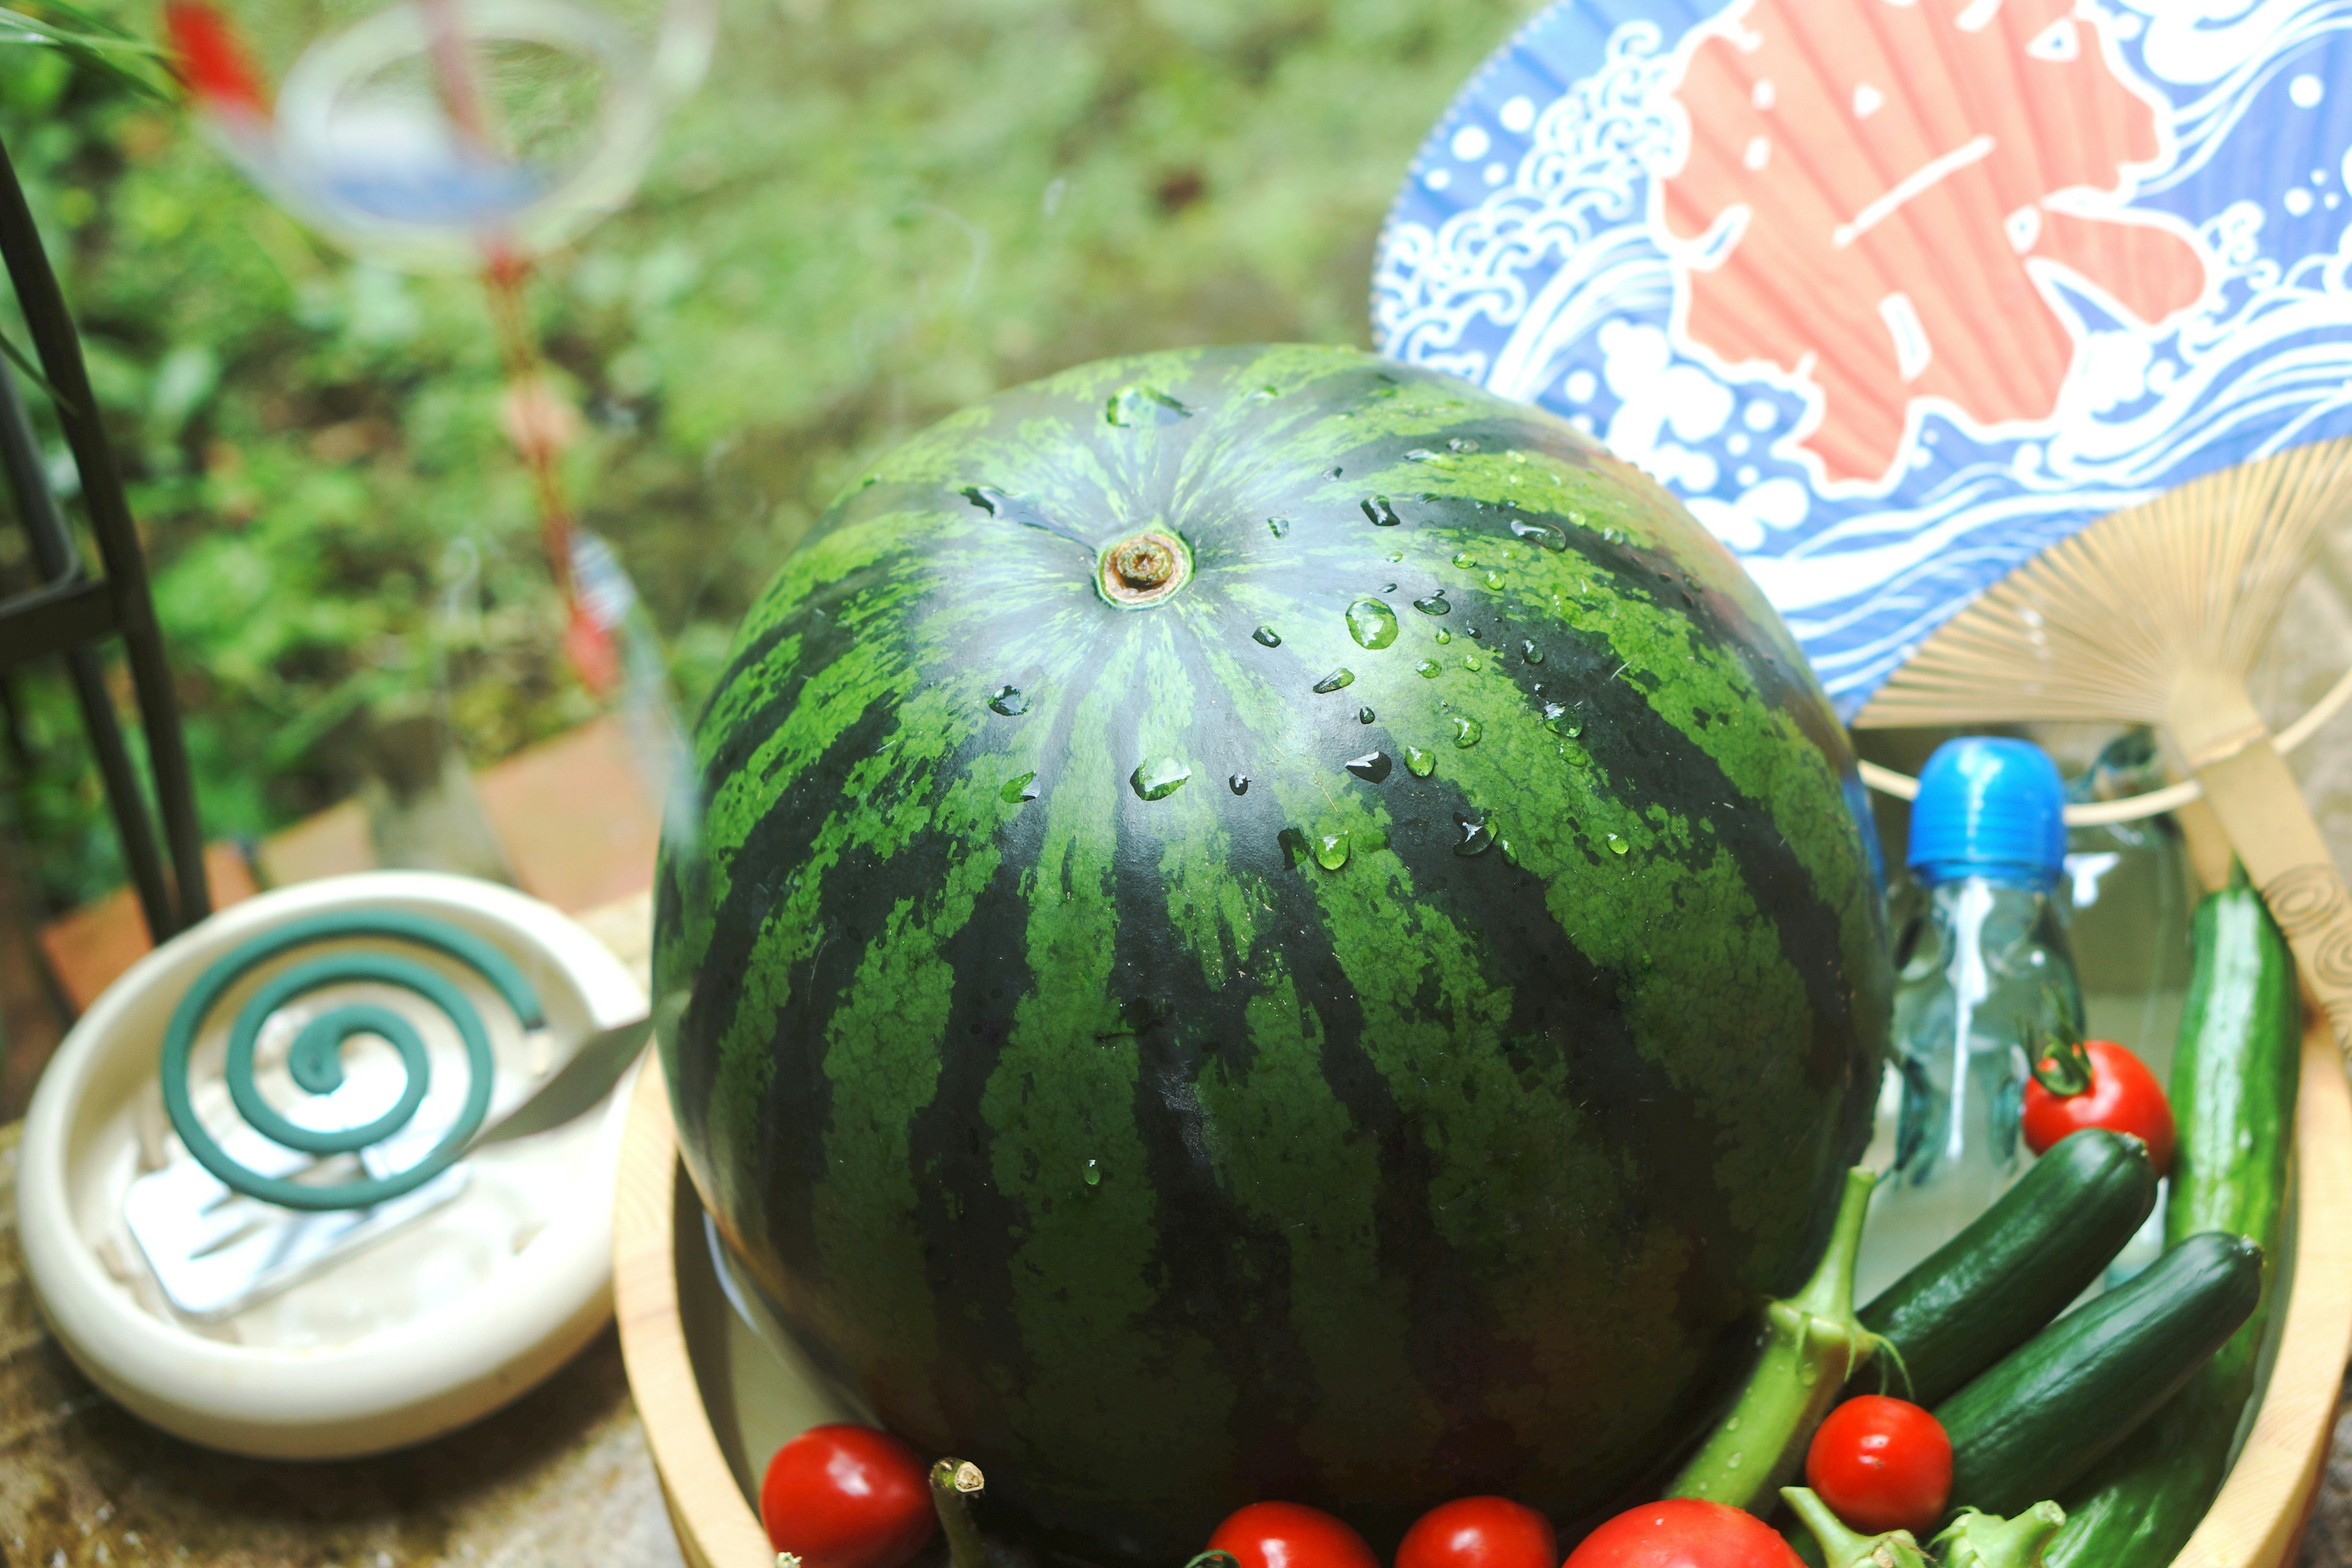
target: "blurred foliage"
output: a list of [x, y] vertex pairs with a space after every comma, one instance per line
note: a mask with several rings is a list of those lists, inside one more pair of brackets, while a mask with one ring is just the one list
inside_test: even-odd
[[[614, 542], [667, 641], [683, 700], [698, 702], [741, 610], [844, 481], [903, 436], [988, 391], [1104, 354], [1194, 342], [1298, 339], [1362, 342], [1374, 236], [1413, 148], [1454, 90], [1534, 5], [1530, 0], [730, 0], [712, 79], [673, 121], [639, 201], [540, 269], [530, 305], [559, 379], [585, 416], [569, 472], [584, 523]], [[259, 835], [343, 797], [362, 777], [373, 716], [438, 697], [477, 764], [572, 725], [595, 710], [568, 673], [526, 480], [499, 426], [500, 370], [480, 288], [467, 278], [406, 278], [328, 250], [245, 184], [181, 116], [94, 62], [0, 33], [0, 127], [70, 295], [154, 564], [158, 607], [175, 661], [208, 833]], [[71, 903], [121, 877], [62, 681], [47, 673], [16, 682], [11, 812], [48, 898]], [[100, 5], [113, 25], [152, 37], [153, 11]]]

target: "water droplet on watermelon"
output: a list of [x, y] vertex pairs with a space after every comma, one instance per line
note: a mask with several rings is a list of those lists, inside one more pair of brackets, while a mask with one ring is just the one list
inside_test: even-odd
[[1485, 823], [1456, 812], [1454, 818], [1460, 837], [1453, 848], [1455, 855], [1467, 858], [1483, 854], [1493, 843], [1492, 835]]
[[1562, 552], [1567, 548], [1567, 538], [1560, 530], [1549, 524], [1514, 518], [1509, 525], [1514, 535], [1549, 551]]
[[1391, 551], [1385, 554], [1384, 559], [1392, 563], [1402, 563], [1404, 557], [1402, 551]]
[[1414, 608], [1423, 614], [1434, 616], [1442, 616], [1450, 614], [1452, 607], [1441, 590], [1428, 596], [1413, 599], [1412, 604]]
[[1467, 551], [1456, 552], [1452, 558], [1452, 563], [1458, 568], [1467, 570], [1475, 568], [1476, 563]]
[[1444, 627], [1439, 627], [1434, 634], [1434, 640], [1441, 645], [1449, 645], [1453, 639], [1451, 632]]
[[1377, 716], [1373, 709], [1368, 706], [1360, 706], [1358, 711], [1358, 717], [1360, 724], [1370, 725], [1376, 721]]
[[1380, 495], [1363, 500], [1360, 504], [1361, 510], [1369, 520], [1377, 526], [1397, 526], [1402, 522], [1387, 496]]
[[1606, 837], [1607, 843], [1613, 853], [1622, 856], [1626, 855], [1630, 849], [1630, 844], [1612, 831]]
[[1000, 789], [1000, 798], [1007, 804], [1023, 804], [1036, 798], [1039, 793], [1033, 784], [1036, 774], [1032, 771], [1018, 775], [1007, 781]]
[[1456, 747], [1465, 749], [1474, 746], [1480, 739], [1482, 730], [1477, 721], [1465, 715], [1455, 715], [1452, 721], [1454, 730], [1454, 743]]
[[[1736, 1452], [1727, 1457], [1726, 1463], [1727, 1469], [1737, 1469], [1741, 1466], [1745, 1455], [1741, 1453]], [[1809, 1364], [1801, 1372], [1801, 1380], [1808, 1384], [1817, 1381], [1818, 1374], [1813, 1373]]]
[[1269, 626], [1261, 625], [1255, 628], [1252, 634], [1254, 640], [1269, 648], [1280, 646], [1281, 637]]
[[1286, 538], [1292, 525], [1287, 518], [1280, 517], [1270, 517], [1265, 521], [1272, 536], [1277, 539]]
[[1581, 734], [1581, 725], [1575, 718], [1571, 710], [1562, 704], [1549, 701], [1543, 708], [1543, 716], [1547, 727], [1556, 733], [1570, 739]]
[[1374, 751], [1347, 762], [1344, 765], [1348, 771], [1359, 778], [1376, 784], [1383, 783], [1391, 771], [1392, 762], [1384, 752]]
[[1171, 795], [1192, 776], [1188, 766], [1174, 757], [1160, 757], [1138, 765], [1130, 776], [1131, 786], [1139, 797], [1147, 802], [1161, 800]]
[[1425, 678], [1433, 679], [1442, 673], [1443, 667], [1433, 660], [1423, 658], [1416, 663], [1414, 667], [1417, 672]]
[[1406, 461], [1419, 463], [1429, 463], [1440, 460], [1440, 454], [1431, 449], [1423, 447], [1414, 447], [1407, 450], [1402, 456]]
[[996, 713], [1003, 716], [1018, 716], [1027, 712], [1030, 701], [1024, 692], [1010, 684], [1001, 686], [988, 700], [988, 706]]
[[1522, 641], [1521, 649], [1524, 659], [1528, 663], [1539, 665], [1544, 662], [1544, 653], [1540, 647], [1529, 638]]
[[1317, 861], [1325, 870], [1337, 871], [1346, 865], [1349, 853], [1349, 835], [1344, 830], [1333, 832], [1319, 832], [1314, 839], [1314, 854]]
[[1465, 654], [1463, 658], [1463, 666], [1466, 670], [1476, 671], [1483, 668], [1482, 662], [1476, 654]]
[[1234, 795], [1245, 795], [1251, 782], [1247, 775], [1237, 773], [1229, 775], [1229, 787]]
[[1098, 1187], [1103, 1176], [1096, 1160], [1090, 1158], [1087, 1163], [1083, 1178], [1085, 1184], [1090, 1188]]
[[1246, 401], [1256, 402], [1271, 401], [1281, 395], [1278, 388], [1271, 384], [1265, 384], [1252, 390], [1246, 396]]
[[1352, 684], [1355, 678], [1351, 670], [1343, 667], [1335, 668], [1315, 683], [1311, 689], [1318, 694], [1327, 694]]
[[1490, 589], [1500, 589], [1504, 584], [1499, 573], [1490, 570], [1485, 574], [1485, 580], [1486, 586]]
[[1091, 543], [1039, 511], [1034, 502], [1021, 497], [1012, 495], [992, 485], [980, 484], [962, 488], [961, 493], [970, 504], [999, 519], [1036, 529], [1091, 548]]
[[1419, 777], [1427, 777], [1433, 772], [1436, 763], [1435, 753], [1408, 744], [1403, 751], [1407, 767], [1412, 773]]
[[1342, 468], [1336, 465], [1326, 471], [1326, 477], [1332, 479], [1337, 479], [1342, 477]]
[[1480, 443], [1473, 438], [1454, 437], [1447, 441], [1448, 450], [1456, 453], [1474, 453], [1482, 450]]
[[1735, 1432], [1739, 1429], [1742, 1418], [1737, 1415], [1732, 1415], [1725, 1421], [1725, 1430], [1728, 1432]]
[[1138, 384], [1117, 391], [1106, 401], [1106, 422], [1118, 428], [1167, 426], [1191, 416], [1192, 411], [1181, 401], [1156, 388]]
[[1386, 647], [1395, 640], [1398, 629], [1397, 619], [1390, 606], [1381, 599], [1366, 597], [1356, 601], [1348, 607], [1345, 619], [1350, 635], [1360, 647], [1373, 650]]

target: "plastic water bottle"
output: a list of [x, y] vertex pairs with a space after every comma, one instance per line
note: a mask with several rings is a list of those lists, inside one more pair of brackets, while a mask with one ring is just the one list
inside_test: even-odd
[[1858, 1271], [1861, 1299], [1876, 1293], [1973, 1220], [2021, 1173], [2024, 1158], [2019, 1125], [2030, 1039], [2063, 1026], [2080, 1029], [2083, 1008], [2058, 900], [2066, 847], [2062, 782], [2050, 758], [2027, 742], [1973, 737], [1940, 746], [1923, 771], [1912, 815], [1907, 862], [1920, 890], [1920, 907], [1898, 940], [1893, 1063], [1881, 1105], [1882, 1149], [1891, 1143], [1892, 1163], [1875, 1194]]

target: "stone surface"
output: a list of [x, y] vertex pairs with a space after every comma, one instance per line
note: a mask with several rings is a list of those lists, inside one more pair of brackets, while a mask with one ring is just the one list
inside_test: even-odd
[[677, 1568], [681, 1563], [625, 1379], [616, 1339], [609, 1330], [551, 1381], [508, 1409], [428, 1446], [373, 1459], [315, 1465], [247, 1460], [196, 1448], [144, 1426], [94, 1390], [42, 1329], [16, 1245], [14, 1218], [17, 1127], [0, 1128], [0, 1568], [131, 1568], [152, 1563], [191, 1568], [403, 1568], [461, 1563], [515, 1568]]

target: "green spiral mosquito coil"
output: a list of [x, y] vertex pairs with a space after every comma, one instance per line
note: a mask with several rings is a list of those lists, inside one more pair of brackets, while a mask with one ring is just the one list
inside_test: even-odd
[[392, 1174], [332, 1184], [310, 1184], [255, 1172], [234, 1160], [197, 1119], [188, 1082], [194, 1040], [226, 992], [257, 966], [309, 944], [360, 939], [386, 940], [439, 952], [476, 972], [498, 992], [526, 1032], [544, 1026], [544, 1016], [536, 991], [510, 959], [483, 938], [446, 921], [393, 910], [329, 912], [290, 921], [233, 950], [209, 967], [179, 1002], [167, 1026], [162, 1054], [162, 1087], [169, 1120], [193, 1157], [223, 1184], [243, 1194], [291, 1209], [320, 1213], [369, 1207], [411, 1193], [461, 1158], [485, 1119], [494, 1086], [495, 1062], [488, 1027], [466, 994], [443, 974], [405, 952], [382, 949], [345, 949], [293, 964], [256, 989], [230, 1025], [225, 1078], [233, 1104], [246, 1124], [276, 1144], [317, 1158], [360, 1152], [399, 1132], [413, 1121], [431, 1085], [431, 1065], [425, 1041], [408, 1016], [375, 1002], [355, 1001], [324, 1010], [301, 1026], [289, 1047], [288, 1069], [296, 1086], [310, 1096], [331, 1095], [344, 1082], [341, 1048], [357, 1035], [375, 1036], [389, 1044], [403, 1061], [404, 1089], [394, 1105], [361, 1126], [317, 1131], [298, 1125], [264, 1100], [255, 1081], [256, 1046], [267, 1020], [296, 999], [329, 986], [370, 982], [397, 988], [425, 1000], [453, 1026], [466, 1048], [468, 1092], [458, 1118], [422, 1160]]

